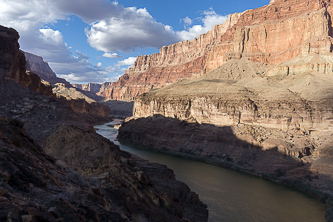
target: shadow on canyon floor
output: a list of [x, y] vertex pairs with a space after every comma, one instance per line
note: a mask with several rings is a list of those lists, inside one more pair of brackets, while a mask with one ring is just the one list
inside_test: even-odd
[[315, 148], [310, 145], [302, 149], [295, 148], [285, 141], [276, 139], [280, 137], [271, 133], [266, 140], [271, 139], [269, 148], [261, 145], [266, 141], [256, 141], [261, 138], [257, 134], [265, 134], [265, 129], [261, 127], [256, 127], [243, 125], [239, 126], [228, 126], [218, 127], [211, 124], [206, 124], [192, 123], [172, 118], [167, 118], [160, 115], [155, 115], [152, 117], [134, 119], [124, 123], [119, 130], [118, 138], [120, 142], [137, 146], [141, 148], [147, 149], [202, 161], [257, 175], [267, 179], [282, 183], [311, 194], [322, 200], [324, 200], [331, 196], [331, 189], [329, 184], [332, 184], [332, 177], [313, 170], [311, 159]]
[[132, 116], [133, 108], [133, 101], [127, 102], [127, 101], [109, 100], [110, 101], [105, 101], [103, 104], [109, 107], [110, 107], [111, 112], [110, 113], [111, 116], [128, 117]]

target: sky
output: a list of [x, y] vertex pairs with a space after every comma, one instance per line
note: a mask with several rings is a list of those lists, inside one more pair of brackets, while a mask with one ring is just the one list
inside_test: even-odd
[[137, 56], [157, 53], [162, 46], [185, 40], [191, 40], [212, 29], [214, 25], [223, 23], [230, 14], [260, 7], [268, 4], [270, 0], [258, 0], [254, 1], [242, 0], [207, 0], [203, 1], [177, 0], [170, 0], [166, 1], [158, 0], [54, 0], [0, 0], [0, 25], [16, 29], [20, 35], [19, 43], [22, 50], [43, 57], [58, 76], [72, 83], [85, 83], [92, 82], [99, 83], [115, 81], [129, 68], [133, 65]]

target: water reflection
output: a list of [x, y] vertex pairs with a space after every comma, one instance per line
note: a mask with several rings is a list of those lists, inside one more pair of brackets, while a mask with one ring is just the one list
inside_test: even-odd
[[174, 170], [177, 179], [182, 181], [189, 185], [192, 190], [199, 194], [201, 200], [208, 205], [209, 213], [210, 216], [209, 221], [216, 222], [223, 221], [234, 222], [238, 221], [279, 222], [284, 221], [288, 222], [301, 221], [303, 222], [326, 221], [324, 216], [325, 210], [324, 204], [315, 199], [296, 191], [280, 185], [272, 183], [256, 177], [200, 162], [185, 159], [149, 151], [138, 149], [120, 144], [115, 139], [118, 131], [106, 125], [96, 126], [98, 133], [109, 139], [119, 145], [121, 149], [137, 155], [148, 160], [166, 165], [170, 168]]

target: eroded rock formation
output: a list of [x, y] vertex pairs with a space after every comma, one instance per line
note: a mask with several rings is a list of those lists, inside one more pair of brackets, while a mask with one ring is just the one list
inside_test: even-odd
[[227, 21], [223, 24], [215, 26], [212, 30], [191, 41], [186, 41], [162, 47], [160, 52], [153, 55], [138, 57], [133, 67], [128, 70], [117, 82], [113, 83], [100, 93], [105, 97], [113, 99], [129, 99], [155, 88], [160, 88], [183, 79], [191, 79], [202, 75], [220, 66], [230, 59], [236, 59], [245, 58], [252, 61], [274, 65], [301, 55], [305, 56], [311, 53], [330, 53], [332, 49], [332, 27], [331, 16], [333, 9], [330, 1], [287, 0], [289, 1], [271, 1], [269, 5], [256, 9], [230, 15]]
[[78, 89], [91, 92], [96, 94], [97, 93], [99, 92], [102, 86], [102, 84], [93, 83], [89, 83], [87, 84], [73, 84], [72, 83], [73, 87], [79, 88]]

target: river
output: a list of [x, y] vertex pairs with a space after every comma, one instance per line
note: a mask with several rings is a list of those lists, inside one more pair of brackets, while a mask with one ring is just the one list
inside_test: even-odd
[[257, 177], [201, 162], [181, 158], [159, 153], [135, 148], [123, 145], [116, 141], [117, 130], [106, 125], [119, 123], [122, 120], [116, 119], [113, 123], [96, 126], [96, 131], [103, 136], [109, 139], [119, 146], [121, 150], [127, 151], [150, 161], [166, 165], [174, 171], [177, 179], [186, 183], [193, 191], [197, 193], [202, 201], [209, 207], [209, 222], [219, 222], [223, 221], [232, 222], [246, 221], [265, 222], [293, 222], [297, 221], [308, 222], [318, 222], [325, 221], [325, 205], [319, 201], [307, 195], [279, 184], [276, 184]]

